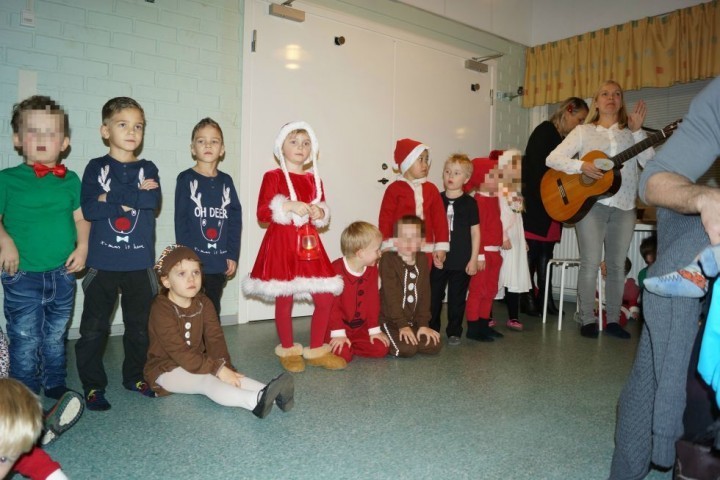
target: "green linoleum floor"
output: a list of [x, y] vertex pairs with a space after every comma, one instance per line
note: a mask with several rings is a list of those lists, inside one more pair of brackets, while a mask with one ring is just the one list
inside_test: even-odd
[[[106, 395], [114, 407], [108, 412], [86, 412], [78, 424], [48, 449], [72, 479], [132, 479], [136, 478], [191, 479], [605, 479], [612, 454], [616, 402], [631, 365], [637, 342], [638, 324], [631, 324], [632, 340], [625, 341], [603, 336], [596, 340], [581, 338], [576, 324], [567, 318], [560, 333], [556, 328], [556, 318], [551, 316], [544, 327], [540, 319], [523, 318], [526, 330], [520, 333], [497, 327], [506, 337], [490, 344], [462, 340], [460, 347], [445, 347], [438, 356], [407, 359], [355, 359], [345, 371], [327, 371], [310, 367], [303, 373], [295, 374], [296, 408], [286, 414], [277, 409], [262, 421], [247, 411], [218, 406], [203, 396], [178, 395], [150, 400], [120, 386], [121, 337], [110, 338], [105, 363], [111, 382]], [[273, 322], [260, 322], [224, 328], [235, 365], [246, 375], [265, 382], [282, 371], [273, 351], [277, 340]], [[296, 341], [308, 343], [309, 320], [295, 319]], [[74, 341], [69, 344], [69, 386], [80, 389], [74, 364]], [[652, 472], [648, 479], [670, 479], [670, 473]], [[497, 318], [505, 318], [505, 306], [495, 305]], [[575, 305], [567, 303], [565, 312], [572, 312]]]

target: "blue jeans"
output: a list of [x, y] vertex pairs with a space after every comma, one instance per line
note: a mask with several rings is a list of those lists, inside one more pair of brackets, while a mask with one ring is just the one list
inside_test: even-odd
[[604, 247], [607, 275], [605, 285], [605, 298], [608, 323], [618, 323], [625, 280], [625, 261], [634, 231], [636, 216], [635, 210], [623, 210], [598, 203], [594, 205], [585, 217], [575, 225], [581, 262], [577, 285], [581, 319], [583, 326], [597, 321], [594, 311], [596, 286], [598, 271]]
[[4, 291], [4, 312], [7, 323], [7, 331], [10, 342], [9, 350], [10, 358], [10, 376], [22, 382], [35, 393], [39, 393], [41, 387], [47, 390], [51, 388], [65, 385], [66, 373], [66, 357], [65, 346], [69, 322], [72, 316], [76, 285], [75, 275], [67, 272], [66, 267], [62, 266], [56, 269], [44, 272], [31, 272], [19, 271], [14, 275], [9, 275], [3, 271], [0, 277]]

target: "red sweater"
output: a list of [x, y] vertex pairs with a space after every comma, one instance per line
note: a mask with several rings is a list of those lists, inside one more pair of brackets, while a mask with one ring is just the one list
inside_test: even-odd
[[[394, 236], [393, 228], [396, 221], [407, 215], [416, 215], [423, 219], [425, 224], [425, 236], [426, 244], [422, 251], [431, 252], [440, 250], [449, 252], [449, 231], [445, 208], [437, 187], [432, 183], [427, 181], [414, 184], [402, 177], [388, 186], [382, 200], [379, 217], [379, 228], [383, 236], [383, 248], [390, 246], [389, 240]], [[416, 193], [422, 200], [421, 208], [417, 209]]]
[[379, 276], [377, 266], [367, 266], [361, 276], [357, 276], [349, 271], [346, 267], [343, 256], [332, 263], [335, 272], [342, 277], [344, 284], [342, 294], [334, 298], [330, 319], [329, 328], [331, 336], [340, 336], [351, 337], [353, 332], [364, 330], [371, 335], [381, 332], [378, 321], [380, 309], [380, 301], [378, 280]]
[[476, 193], [474, 197], [477, 203], [478, 207], [480, 222], [480, 254], [484, 254], [484, 247], [489, 246], [501, 246], [503, 241], [503, 235], [501, 218], [500, 213], [499, 201], [497, 197], [493, 196], [486, 196]]

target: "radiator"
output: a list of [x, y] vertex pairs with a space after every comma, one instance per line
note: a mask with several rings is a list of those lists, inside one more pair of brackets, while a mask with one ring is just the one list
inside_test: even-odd
[[[635, 229], [627, 255], [632, 264], [632, 268], [628, 276], [637, 280], [637, 273], [647, 265], [640, 254], [639, 247], [642, 240], [652, 235], [655, 229], [654, 225], [644, 224], [638, 224]], [[579, 252], [574, 227], [564, 227], [561, 240], [555, 247], [553, 258], [560, 258], [579, 259]], [[577, 292], [577, 281], [579, 268], [575, 268], [571, 267], [566, 270], [565, 281], [565, 296], [574, 302]], [[552, 282], [553, 291], [559, 295], [560, 283], [560, 272], [558, 268], [554, 268], [554, 272]]]

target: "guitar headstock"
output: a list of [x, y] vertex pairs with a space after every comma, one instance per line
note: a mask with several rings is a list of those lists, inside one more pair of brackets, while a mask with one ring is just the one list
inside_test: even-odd
[[669, 137], [678, 127], [679, 125], [682, 121], [682, 119], [679, 119], [669, 124], [661, 130], [662, 133], [665, 138]]

